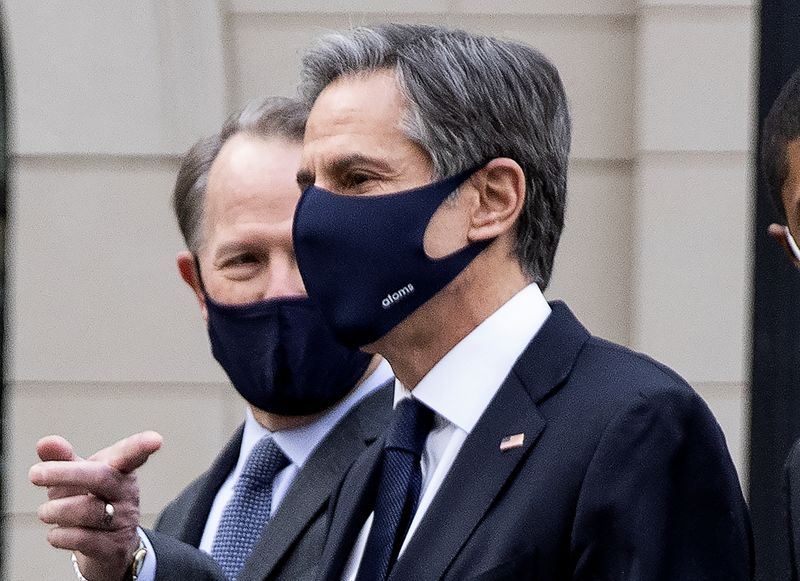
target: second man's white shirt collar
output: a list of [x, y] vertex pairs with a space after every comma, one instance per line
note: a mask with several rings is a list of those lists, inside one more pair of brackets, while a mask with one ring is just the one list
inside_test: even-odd
[[[515, 295], [473, 330], [442, 358], [422, 379], [413, 391], [413, 396], [444, 418], [469, 434], [510, 372], [514, 364], [551, 313], [551, 309], [537, 285], [530, 284]], [[411, 393], [396, 379], [394, 404]]]
[[[392, 378], [392, 370], [384, 360], [366, 380], [342, 400], [310, 425], [299, 428], [271, 433], [272, 437], [290, 461], [290, 465], [278, 473], [273, 481], [271, 515], [276, 512], [299, 472], [311, 454], [347, 412], [361, 400]], [[210, 553], [224, 509], [234, 494], [234, 489], [242, 470], [256, 443], [269, 432], [255, 420], [251, 411], [248, 407], [238, 461], [233, 470], [217, 492], [207, 519], [200, 545], [200, 549]], [[145, 564], [154, 572], [155, 560], [148, 557]], [[154, 573], [143, 578], [153, 580]]]
[[[391, 366], [383, 359], [374, 372], [365, 379], [360, 386], [313, 422], [304, 426], [272, 433], [273, 440], [294, 466], [302, 468], [309, 456], [341, 418], [361, 400], [393, 377]], [[259, 424], [248, 406], [247, 410], [239, 459], [233, 475], [238, 476], [255, 444], [264, 436], [271, 432]]]

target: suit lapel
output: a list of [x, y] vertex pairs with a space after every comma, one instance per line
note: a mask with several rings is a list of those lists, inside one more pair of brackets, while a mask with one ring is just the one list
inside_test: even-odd
[[182, 541], [195, 547], [199, 546], [211, 506], [220, 488], [234, 467], [238, 459], [242, 440], [243, 426], [240, 427], [223, 450], [217, 457], [211, 467], [202, 475], [198, 486], [194, 488], [195, 493], [187, 501], [186, 516], [178, 538]]
[[[551, 304], [553, 312], [523, 353], [470, 434], [403, 554], [393, 569], [389, 579], [438, 579], [442, 577], [472, 533], [514, 474], [515, 470], [533, 449], [546, 424], [536, 404], [564, 382], [589, 334], [578, 322], [562, 302]], [[523, 444], [503, 451], [499, 447], [503, 438], [524, 433]]]
[[[527, 393], [516, 377], [511, 376], [504, 384], [497, 396], [467, 440], [406, 549], [394, 568], [391, 577], [398, 579], [424, 578], [439, 579], [489, 508], [517, 466], [527, 454], [545, 426], [545, 422], [532, 403]], [[506, 436], [524, 434], [522, 446], [500, 451], [500, 443]], [[435, 546], [435, 551], [426, 550]], [[416, 558], [424, 553], [425, 558]]]
[[328, 537], [321, 561], [323, 569], [318, 579], [328, 581], [339, 580], [349, 557], [358, 535], [374, 506], [380, 473], [381, 461], [384, 438], [382, 436], [358, 458], [339, 489], [338, 496], [332, 509], [332, 518]]
[[261, 581], [271, 575], [278, 564], [291, 549], [310, 523], [322, 511], [338, 484], [354, 461], [377, 437], [384, 427], [391, 411], [392, 387], [387, 384], [355, 406], [332, 430], [310, 457], [292, 485], [277, 511], [265, 528], [249, 559], [238, 577], [239, 581]]

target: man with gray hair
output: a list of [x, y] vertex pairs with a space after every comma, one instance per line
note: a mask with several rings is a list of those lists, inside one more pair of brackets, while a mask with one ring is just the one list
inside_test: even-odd
[[31, 469], [31, 480], [48, 489], [51, 500], [40, 507], [41, 520], [58, 526], [47, 535], [54, 546], [73, 550], [76, 574], [92, 581], [122, 580], [127, 570], [137, 581], [188, 579], [256, 581], [313, 579], [327, 532], [326, 509], [330, 496], [355, 458], [383, 430], [391, 408], [390, 386], [380, 387], [393, 377], [386, 361], [338, 344], [307, 297], [295, 262], [291, 238], [292, 218], [300, 192], [295, 181], [307, 111], [303, 104], [292, 99], [272, 98], [252, 104], [230, 118], [219, 133], [197, 142], [183, 159], [174, 190], [174, 208], [187, 248], [176, 258], [180, 275], [193, 291], [207, 325], [212, 352], [248, 405], [245, 421], [211, 467], [164, 509], [153, 531], [138, 530], [138, 489], [134, 471], [160, 444], [160, 436], [149, 432], [128, 438], [86, 460], [75, 457], [68, 442], [56, 437], [44, 438], [36, 448], [43, 462]]
[[336, 496], [321, 578], [364, 581], [449, 579], [622, 580], [745, 580], [752, 576], [750, 519], [720, 427], [700, 397], [674, 372], [646, 357], [590, 335], [564, 304], [543, 299], [564, 220], [570, 128], [566, 98], [557, 70], [544, 56], [523, 44], [437, 27], [392, 24], [325, 37], [303, 58], [302, 93], [311, 106], [298, 181], [304, 191], [295, 215], [293, 244], [305, 286], [343, 343], [385, 356], [396, 372], [395, 409], [388, 432], [357, 460]]

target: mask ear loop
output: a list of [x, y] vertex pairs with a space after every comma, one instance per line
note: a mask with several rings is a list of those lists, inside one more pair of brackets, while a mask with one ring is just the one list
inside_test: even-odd
[[797, 243], [795, 240], [788, 227], [789, 226], [784, 226], [785, 237], [794, 257], [796, 261], [800, 262], [800, 247], [799, 249]]
[[203, 281], [200, 265], [199, 256], [195, 253], [191, 253], [194, 260], [194, 265], [198, 279], [199, 284], [200, 288], [205, 296], [208, 297], [207, 291]]

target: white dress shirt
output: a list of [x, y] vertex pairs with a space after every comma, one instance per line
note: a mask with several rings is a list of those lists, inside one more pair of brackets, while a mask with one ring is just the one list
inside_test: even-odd
[[[400, 555], [404, 551], [454, 462], [464, 442], [509, 374], [514, 364], [549, 316], [551, 310], [537, 285], [531, 284], [519, 292], [485, 320], [443, 357], [422, 379], [412, 392], [395, 380], [395, 406], [404, 397], [414, 397], [435, 412], [434, 425], [426, 440], [421, 460], [422, 484], [418, 507], [400, 550]], [[341, 578], [350, 581], [355, 580], [374, 516], [371, 513], [360, 532]]]
[[[388, 363], [384, 360], [362, 383], [359, 387], [316, 420], [310, 424], [301, 427], [270, 433], [275, 442], [291, 463], [276, 475], [273, 482], [271, 510], [270, 515], [274, 515], [294, 480], [311, 454], [350, 409], [394, 376]], [[256, 421], [248, 406], [238, 461], [234, 468], [220, 488], [211, 506], [199, 547], [202, 550], [210, 554], [225, 506], [232, 498], [235, 485], [254, 446], [262, 437], [270, 432]], [[138, 581], [154, 581], [157, 557], [144, 531], [139, 528], [139, 534], [147, 549], [147, 555]]]

